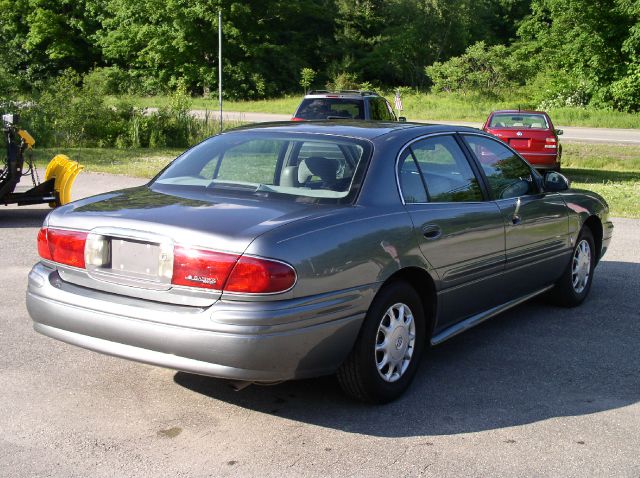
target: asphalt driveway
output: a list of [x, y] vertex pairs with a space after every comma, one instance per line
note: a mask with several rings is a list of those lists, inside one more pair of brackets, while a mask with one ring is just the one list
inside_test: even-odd
[[[413, 386], [401, 400], [385, 406], [367, 406], [346, 399], [332, 377], [233, 391], [223, 381], [176, 372], [96, 354], [35, 334], [23, 303], [28, 271], [37, 260], [35, 235], [48, 209], [36, 206], [27, 208], [0, 208], [1, 321], [0, 336], [0, 476], [126, 477], [169, 476], [525, 476], [640, 476], [640, 220], [616, 219], [612, 248], [597, 269], [590, 298], [578, 309], [557, 309], [540, 300], [525, 304], [432, 350], [424, 359]], [[84, 173], [77, 180], [74, 197], [145, 182], [134, 178]]]

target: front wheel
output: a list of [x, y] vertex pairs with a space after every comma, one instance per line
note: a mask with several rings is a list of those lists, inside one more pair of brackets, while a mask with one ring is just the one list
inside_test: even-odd
[[572, 252], [571, 260], [559, 281], [556, 283], [555, 287], [552, 291], [552, 296], [557, 304], [567, 307], [573, 307], [582, 303], [586, 298], [590, 290], [593, 278], [593, 274], [597, 256], [595, 251], [593, 235], [588, 227], [584, 227], [579, 235]]
[[350, 354], [336, 374], [344, 391], [349, 395], [360, 400], [375, 403], [386, 403], [399, 397], [410, 384], [415, 374], [424, 346], [426, 335], [424, 313], [421, 301], [415, 290], [407, 283], [400, 281], [385, 285], [372, 302], [355, 345]]

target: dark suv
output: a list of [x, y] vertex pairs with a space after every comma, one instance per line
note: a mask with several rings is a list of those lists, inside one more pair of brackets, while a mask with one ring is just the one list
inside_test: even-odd
[[315, 90], [306, 95], [292, 117], [292, 121], [331, 119], [358, 119], [362, 120], [403, 121], [405, 118], [397, 118], [389, 102], [383, 97], [374, 92], [355, 90], [343, 90], [334, 92], [323, 90]]

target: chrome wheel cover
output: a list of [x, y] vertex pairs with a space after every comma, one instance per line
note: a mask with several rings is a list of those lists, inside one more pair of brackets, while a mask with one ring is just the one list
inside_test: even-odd
[[374, 358], [379, 375], [387, 382], [394, 382], [400, 379], [409, 367], [414, 351], [416, 334], [414, 317], [409, 307], [402, 303], [396, 303], [386, 311], [379, 325], [376, 335]]
[[572, 284], [574, 291], [578, 294], [582, 293], [588, 284], [591, 270], [591, 249], [588, 241], [584, 240], [579, 242], [575, 249], [572, 262]]

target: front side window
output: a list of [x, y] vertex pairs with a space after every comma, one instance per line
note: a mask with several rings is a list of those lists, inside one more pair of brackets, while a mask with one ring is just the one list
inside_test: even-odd
[[283, 196], [329, 199], [345, 199], [354, 188], [354, 182], [362, 165], [370, 156], [371, 148], [368, 142], [332, 136], [324, 139], [316, 135], [305, 137], [301, 135], [289, 136], [282, 134], [237, 133], [216, 136], [194, 147], [175, 161], [151, 183], [159, 187], [199, 188], [204, 191], [226, 190], [252, 194], [273, 194]]
[[399, 177], [404, 196], [406, 202], [475, 202], [483, 200], [482, 190], [476, 177], [464, 154], [454, 138], [448, 135], [431, 137], [414, 143], [404, 151], [399, 167]]
[[507, 199], [531, 194], [535, 194], [539, 192], [532, 170], [520, 157], [498, 141], [482, 136], [464, 135], [465, 140], [472, 152], [478, 160], [487, 178], [491, 193], [493, 199]]

